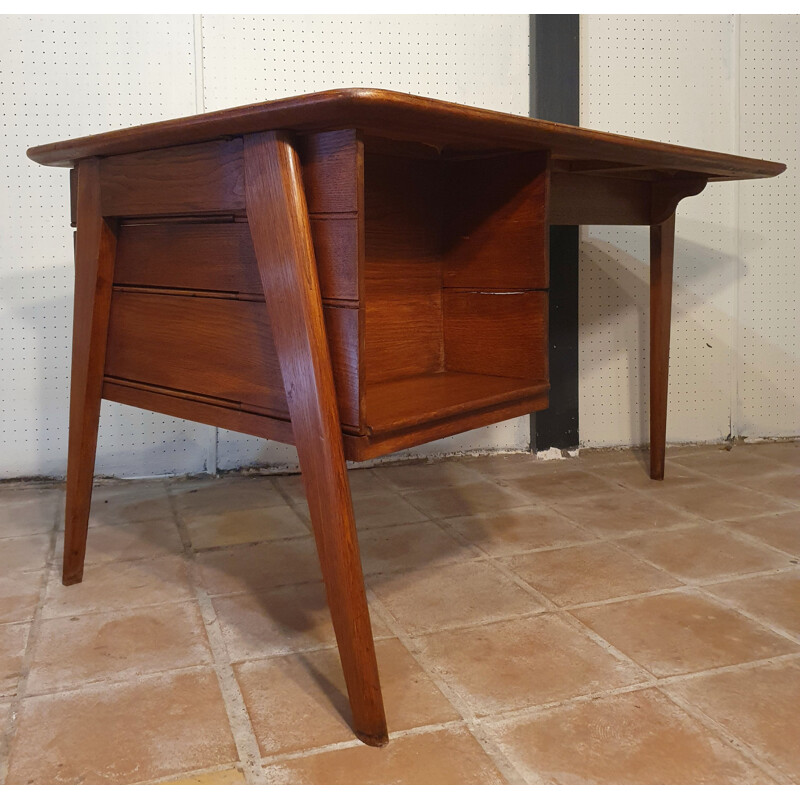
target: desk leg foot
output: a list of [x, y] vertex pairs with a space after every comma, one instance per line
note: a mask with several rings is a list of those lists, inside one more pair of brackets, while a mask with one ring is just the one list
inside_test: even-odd
[[64, 555], [62, 581], [66, 586], [82, 581], [91, 497], [101, 399], [116, 242], [115, 232], [101, 214], [98, 167], [98, 159], [85, 159], [78, 165], [77, 209], [77, 226], [75, 248], [75, 284], [66, 499]]
[[671, 312], [673, 273], [675, 218], [674, 214], [661, 224], [651, 226], [650, 233], [651, 283], [650, 290], [650, 477], [655, 480], [664, 479], [667, 407]]
[[244, 156], [247, 214], [285, 390], [325, 586], [352, 712], [353, 729], [360, 740], [377, 747], [387, 743], [388, 736], [345, 461], [340, 422], [309, 221], [298, 157], [289, 139], [276, 132], [245, 136]]

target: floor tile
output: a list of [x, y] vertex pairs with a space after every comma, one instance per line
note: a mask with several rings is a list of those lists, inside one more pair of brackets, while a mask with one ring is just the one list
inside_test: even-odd
[[127, 523], [172, 518], [173, 514], [167, 494], [165, 481], [118, 481], [93, 487], [89, 525], [119, 525]]
[[63, 494], [60, 490], [29, 488], [19, 489], [5, 488], [0, 493], [0, 539], [46, 533], [55, 529], [59, 502], [63, 502]]
[[573, 614], [614, 646], [658, 677], [662, 677], [757, 660], [800, 650], [799, 646], [741, 615], [706, 598], [692, 593], [676, 592], [574, 610]]
[[18, 731], [10, 753], [8, 783], [117, 784], [145, 781], [237, 760], [237, 755], [216, 676], [211, 670], [146, 677], [127, 684], [99, 684], [68, 692], [24, 699], [18, 722]]
[[414, 505], [433, 518], [442, 518], [462, 516], [486, 512], [499, 511], [519, 506], [531, 504], [521, 493], [515, 493], [489, 482], [478, 482], [452, 487], [434, 488], [415, 492], [406, 496]]
[[642, 671], [625, 661], [620, 660], [556, 614], [505, 621], [473, 628], [435, 633], [417, 640], [424, 657], [477, 714], [488, 715], [634, 684], [645, 677]]
[[20, 676], [20, 672], [30, 629], [30, 622], [22, 623], [0, 624], [0, 697], [7, 697], [13, 695], [16, 691]]
[[177, 556], [167, 556], [161, 558], [142, 561], [113, 562], [87, 566], [81, 583], [69, 586], [61, 585], [60, 570], [51, 574], [42, 614], [46, 618], [73, 615], [96, 611], [106, 611], [193, 600], [193, 592], [189, 584], [186, 566], [182, 558]]
[[368, 583], [383, 604], [407, 632], [414, 634], [466, 625], [476, 624], [542, 610], [544, 605], [507, 577], [488, 561], [478, 561], [389, 575], [374, 575], [367, 578]]
[[181, 514], [199, 516], [225, 514], [230, 511], [286, 505], [286, 500], [275, 487], [271, 478], [262, 476], [249, 477], [241, 476], [232, 476], [220, 478], [210, 476], [169, 483], [169, 492], [175, 499], [176, 507]]
[[381, 481], [400, 491], [422, 490], [434, 487], [442, 488], [458, 486], [475, 482], [476, 476], [474, 471], [468, 468], [469, 461], [462, 464], [449, 461], [419, 464], [415, 463], [381, 467], [374, 471]]
[[191, 774], [181, 778], [158, 782], [158, 785], [245, 785], [246, 781], [240, 768], [232, 768], [228, 769]]
[[800, 467], [800, 440], [793, 441], [770, 442], [764, 443], [755, 443], [746, 447], [752, 447], [755, 452], [760, 456], [776, 460], [789, 465]]
[[743, 758], [740, 753], [689, 716], [657, 690], [647, 689], [571, 704], [539, 712], [532, 717], [488, 724], [487, 729], [499, 739], [502, 748], [516, 765], [532, 780], [546, 783], [608, 785], [623, 784], [760, 784], [772, 782], [766, 774]]
[[[213, 602], [231, 661], [242, 661], [263, 657], [335, 646], [336, 642], [322, 582], [283, 587], [258, 593], [239, 594], [214, 598]], [[373, 611], [371, 616], [374, 637], [387, 636], [390, 632]]]
[[604, 469], [611, 466], [624, 463], [649, 464], [649, 453], [646, 449], [624, 448], [583, 448], [579, 450], [578, 460], [584, 467], [593, 469], [597, 468]]
[[532, 499], [548, 502], [554, 500], [576, 497], [607, 494], [614, 491], [615, 487], [602, 479], [599, 475], [592, 471], [573, 468], [563, 468], [561, 469], [543, 469], [537, 473], [522, 477], [512, 478], [505, 481], [507, 485], [525, 493]]
[[[99, 525], [91, 527], [87, 535], [86, 564], [97, 564], [118, 561], [152, 558], [171, 554], [178, 555], [184, 550], [175, 521], [171, 517], [134, 523]], [[56, 558], [60, 563], [63, 559], [64, 534], [59, 532], [56, 545]]]
[[235, 510], [233, 506], [227, 513], [196, 516], [188, 515], [184, 517], [187, 533], [193, 548], [197, 550], [309, 535], [309, 530], [306, 524], [296, 512], [287, 505], [270, 507]]
[[[381, 487], [380, 489], [361, 493], [353, 492], [352, 498], [357, 530], [361, 531], [371, 528], [383, 527], [425, 521], [425, 515], [394, 491]], [[294, 505], [298, 514], [311, 525], [309, 511], [307, 505], [304, 501], [299, 505]]]
[[384, 528], [368, 529], [359, 535], [361, 558], [365, 574], [403, 570], [410, 570], [467, 560], [482, 556], [480, 551], [468, 545], [463, 544], [444, 531], [433, 521]]
[[603, 537], [622, 535], [638, 530], [657, 530], [690, 522], [691, 518], [685, 514], [649, 496], [643, 496], [630, 490], [619, 493], [558, 502], [553, 504], [554, 509], [568, 518]]
[[476, 474], [483, 478], [496, 479], [503, 479], [515, 477], [526, 477], [533, 471], [540, 469], [550, 469], [556, 462], [546, 462], [538, 460], [536, 454], [525, 452], [526, 453], [492, 454], [461, 459], [460, 463], [472, 473], [473, 482]]
[[706, 590], [723, 600], [755, 616], [765, 622], [800, 637], [800, 571], [779, 574], [732, 581], [708, 586]]
[[794, 556], [800, 556], [800, 510], [777, 515], [760, 517], [734, 521], [727, 523], [733, 529], [758, 539], [771, 546], [784, 551]]
[[47, 534], [20, 536], [12, 539], [0, 539], [0, 565], [2, 565], [2, 574], [7, 575], [22, 571], [41, 570], [46, 566], [50, 546], [51, 536]]
[[649, 471], [649, 463], [645, 464], [637, 461], [619, 463], [610, 465], [598, 471], [607, 480], [618, 485], [644, 491], [656, 493], [678, 486], [693, 486], [708, 482], [709, 478], [690, 471], [672, 459], [665, 467], [665, 480], [652, 480]]
[[503, 556], [548, 547], [560, 546], [593, 540], [593, 535], [561, 515], [541, 506], [527, 506], [488, 514], [448, 518], [447, 525], [490, 556]]
[[77, 686], [104, 679], [125, 680], [146, 674], [209, 663], [211, 656], [200, 612], [195, 603], [187, 603], [43, 620], [37, 639], [27, 686], [28, 693], [35, 694]]
[[238, 592], [248, 592], [283, 585], [321, 580], [322, 576], [315, 544], [313, 537], [302, 537], [227, 548], [199, 553], [196, 558], [203, 584], [211, 594], [222, 594]]
[[[319, 651], [244, 663], [236, 666], [236, 673], [263, 756], [302, 750], [353, 740], [349, 705], [338, 654], [335, 649]], [[460, 719], [459, 715], [399, 641], [389, 639], [377, 642], [376, 649], [385, 708], [391, 731], [399, 731], [415, 727]]]
[[[384, 492], [386, 488], [375, 474], [375, 469], [348, 469], [348, 480], [352, 494], [355, 496], [363, 494], [378, 493]], [[291, 475], [275, 476], [273, 479], [276, 485], [291, 498], [293, 502], [304, 506], [306, 502], [305, 488], [300, 473]]]
[[762, 458], [754, 448], [735, 447], [730, 450], [721, 449], [708, 451], [695, 455], [675, 459], [673, 462], [716, 479], [729, 480], [735, 480], [741, 478], [750, 478], [784, 469], [781, 464]]
[[432, 732], [405, 736], [392, 740], [386, 748], [375, 748], [362, 745], [315, 754], [282, 762], [265, 768], [270, 783], [279, 784], [453, 784], [500, 784], [505, 782], [502, 776], [478, 743], [466, 729], [448, 729]]
[[680, 585], [674, 578], [605, 542], [598, 542], [571, 547], [513, 556], [503, 562], [524, 580], [560, 606], [598, 601], [674, 587]]
[[746, 487], [765, 494], [770, 497], [781, 498], [795, 505], [800, 505], [800, 469], [791, 469], [777, 474], [765, 475], [738, 481], [737, 485]]
[[777, 498], [772, 498], [745, 488], [735, 487], [725, 483], [709, 483], [702, 486], [669, 489], [659, 494], [659, 498], [667, 501], [683, 510], [709, 520], [723, 520], [776, 512], [792, 508], [789, 504]]
[[29, 572], [15, 572], [7, 575], [4, 570], [0, 575], [0, 623], [29, 620], [33, 618], [45, 579], [45, 571]]
[[398, 525], [426, 520], [425, 515], [399, 495], [389, 491], [384, 491], [379, 494], [354, 495], [353, 502], [357, 528], [359, 531], [371, 528]]
[[800, 716], [797, 712], [797, 702], [800, 695], [800, 662], [794, 661], [768, 665], [691, 678], [670, 686], [667, 692], [683, 698], [701, 710], [733, 735], [753, 749], [768, 762], [778, 768], [794, 782], [800, 782]]
[[656, 532], [634, 536], [618, 540], [619, 545], [684, 580], [705, 580], [728, 575], [749, 573], [789, 566], [789, 556], [783, 556], [768, 548], [739, 539], [724, 529], [711, 523], [706, 523], [672, 531]]

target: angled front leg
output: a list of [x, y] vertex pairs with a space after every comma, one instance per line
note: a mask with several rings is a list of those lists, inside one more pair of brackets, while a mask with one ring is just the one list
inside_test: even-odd
[[343, 449], [343, 443], [311, 234], [298, 157], [289, 140], [277, 132], [245, 136], [244, 150], [247, 214], [277, 351], [329, 605], [350, 700], [355, 734], [365, 743], [379, 747], [388, 741], [387, 731]]
[[62, 580], [66, 586], [82, 580], [91, 497], [103, 379], [116, 243], [116, 232], [101, 215], [98, 159], [87, 159], [80, 162], [77, 169], [77, 226], [75, 250], [75, 284], [66, 500], [64, 558]]
[[650, 245], [651, 276], [650, 295], [650, 477], [655, 480], [663, 480], [664, 476], [670, 335], [674, 250], [675, 218], [674, 213], [662, 223], [650, 227]]

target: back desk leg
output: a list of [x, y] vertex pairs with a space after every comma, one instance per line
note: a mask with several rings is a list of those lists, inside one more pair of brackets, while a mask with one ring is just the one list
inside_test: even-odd
[[291, 143], [278, 132], [245, 136], [244, 155], [247, 213], [288, 402], [289, 410], [329, 605], [352, 710], [355, 733], [364, 742], [377, 747], [387, 743], [388, 737], [345, 462], [341, 431], [310, 228], [298, 157]]
[[116, 242], [115, 231], [101, 215], [98, 159], [85, 159], [78, 164], [77, 201], [77, 231], [75, 249], [75, 284], [66, 500], [64, 558], [62, 579], [65, 586], [82, 581], [91, 496], [101, 399]]
[[675, 214], [660, 224], [651, 226], [650, 235], [651, 282], [650, 291], [650, 477], [655, 480], [663, 480], [664, 476], [670, 335], [674, 250]]

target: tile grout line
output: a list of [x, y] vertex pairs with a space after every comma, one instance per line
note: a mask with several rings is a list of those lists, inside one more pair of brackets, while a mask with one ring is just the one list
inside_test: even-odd
[[63, 491], [55, 509], [53, 525], [50, 531], [50, 540], [43, 573], [43, 580], [35, 610], [31, 621], [20, 670], [20, 674], [15, 693], [12, 697], [9, 707], [7, 724], [4, 737], [4, 741], [0, 740], [0, 785], [6, 785], [10, 763], [11, 752], [18, 725], [19, 714], [23, 700], [26, 696], [28, 677], [43, 620], [42, 614], [47, 595], [52, 574], [56, 571], [55, 555], [59, 524], [61, 516], [61, 507], [64, 497]]
[[[262, 766], [268, 767], [303, 758], [326, 753], [368, 747], [353, 735], [352, 738], [333, 743], [268, 755], [261, 759]], [[390, 743], [395, 740], [409, 738], [427, 733], [460, 729], [464, 727], [466, 722], [462, 719], [445, 722], [426, 724], [397, 731], [390, 731]]]
[[448, 684], [428, 662], [412, 638], [408, 635], [400, 624], [379, 599], [371, 588], [366, 588], [369, 604], [375, 608], [385, 624], [460, 716], [471, 733], [492, 763], [510, 784], [521, 784], [526, 782], [515, 766], [506, 757], [480, 726], [476, 717], [460, 694]]
[[226, 644], [211, 600], [200, 579], [198, 567], [188, 534], [174, 497], [166, 486], [166, 492], [183, 545], [190, 579], [200, 611], [213, 659], [213, 667], [217, 677], [231, 732], [245, 779], [248, 784], [266, 784], [266, 779], [260, 760], [261, 756], [258, 741], [247, 710], [242, 693], [229, 658]]

